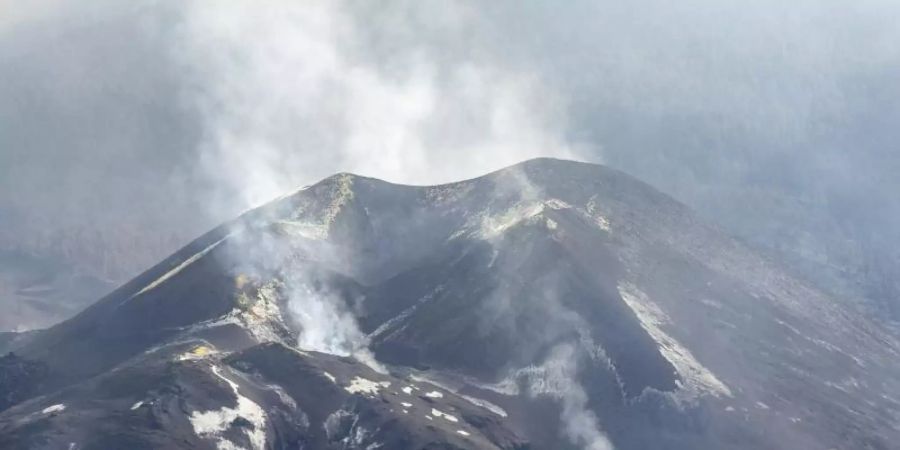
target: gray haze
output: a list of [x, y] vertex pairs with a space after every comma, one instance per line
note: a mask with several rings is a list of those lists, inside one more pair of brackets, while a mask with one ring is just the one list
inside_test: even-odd
[[470, 177], [534, 156], [556, 156], [604, 163], [631, 173], [687, 203], [734, 234], [759, 245], [825, 287], [849, 297], [866, 296], [883, 311], [900, 312], [899, 300], [900, 172], [900, 3], [893, 1], [773, 1], [495, 2], [267, 2], [265, 7], [246, 2], [155, 1], [119, 2], [101, 0], [85, 4], [65, 1], [2, 2], [0, 17], [0, 253], [63, 261], [91, 275], [119, 283], [213, 225], [257, 204], [334, 172], [350, 171], [398, 182], [425, 184]]

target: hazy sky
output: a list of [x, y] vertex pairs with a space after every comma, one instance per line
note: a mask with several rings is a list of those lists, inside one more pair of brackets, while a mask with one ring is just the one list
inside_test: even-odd
[[739, 234], [826, 264], [840, 258], [855, 267], [898, 267], [897, 245], [885, 245], [900, 230], [900, 149], [900, 1], [736, 1], [721, 0], [643, 1], [344, 2], [58, 1], [4, 2], [0, 3], [0, 225], [5, 233], [18, 236], [74, 227], [105, 231], [126, 223], [151, 235], [174, 235], [176, 242], [280, 193], [338, 171], [351, 171], [407, 183], [433, 183], [473, 176], [535, 155], [559, 156], [609, 164], [647, 180]]

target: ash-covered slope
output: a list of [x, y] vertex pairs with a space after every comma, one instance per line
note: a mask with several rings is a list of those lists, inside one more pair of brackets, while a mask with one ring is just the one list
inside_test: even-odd
[[404, 380], [376, 372], [351, 359], [300, 351], [273, 342], [225, 355], [207, 342], [171, 345], [122, 364], [116, 370], [15, 406], [4, 413], [4, 433], [0, 434], [0, 448], [81, 448], [85, 449], [186, 448], [360, 448], [451, 448], [506, 449], [525, 448], [522, 441], [503, 427], [501, 417], [447, 391], [423, 382]]
[[337, 175], [264, 206], [212, 231], [72, 319], [46, 331], [0, 338], [0, 351], [15, 351], [0, 368], [10, 387], [0, 418], [0, 432], [9, 448], [181, 447], [306, 448], [587, 448], [591, 449], [800, 448], [888, 449], [900, 439], [900, 346], [892, 336], [700, 221], [683, 205], [620, 172], [589, 164], [539, 158], [469, 181], [430, 187], [400, 186], [352, 175]]

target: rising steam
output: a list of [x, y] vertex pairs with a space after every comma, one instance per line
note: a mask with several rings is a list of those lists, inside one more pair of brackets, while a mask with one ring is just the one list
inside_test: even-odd
[[[505, 70], [476, 57], [462, 57], [449, 66], [440, 56], [411, 50], [396, 58], [391, 68], [365, 58], [367, 36], [363, 35], [358, 20], [337, 2], [274, 3], [263, 8], [247, 3], [227, 2], [212, 9], [196, 1], [187, 8], [176, 55], [197, 82], [186, 99], [199, 107], [204, 125], [199, 168], [202, 177], [210, 177], [226, 188], [217, 206], [227, 208], [255, 206], [297, 186], [342, 170], [399, 182], [429, 184], [471, 177], [536, 156], [575, 157], [574, 147], [563, 137], [566, 123], [562, 101], [532, 73]], [[445, 7], [446, 32], [463, 37], [468, 23], [476, 19], [465, 6]]]

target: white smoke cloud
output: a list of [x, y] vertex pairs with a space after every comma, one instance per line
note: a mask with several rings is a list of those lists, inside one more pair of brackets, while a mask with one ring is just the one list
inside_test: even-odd
[[344, 356], [349, 356], [361, 350], [366, 344], [365, 335], [360, 331], [353, 315], [343, 307], [343, 300], [327, 289], [317, 289], [308, 283], [294, 282], [290, 285], [292, 290], [288, 304], [290, 314], [301, 330], [298, 344], [301, 349], [317, 351]]
[[[390, 65], [364, 56], [371, 46], [353, 14], [338, 2], [275, 2], [264, 5], [224, 1], [213, 8], [200, 1], [187, 4], [175, 54], [195, 82], [184, 100], [200, 110], [204, 132], [199, 170], [226, 188], [217, 206], [234, 209], [258, 205], [292, 188], [339, 171], [350, 171], [402, 183], [431, 184], [470, 177], [535, 156], [577, 157], [576, 147], [564, 138], [565, 118], [563, 101], [531, 73], [507, 70], [474, 57], [462, 56], [448, 65], [441, 55], [412, 51]], [[444, 7], [443, 32], [463, 38], [471, 17], [466, 7]]]
[[311, 273], [301, 272], [286, 279], [288, 317], [299, 330], [297, 346], [301, 349], [321, 352], [342, 356], [351, 356], [378, 372], [386, 373], [384, 367], [378, 362], [368, 348], [369, 341], [367, 336], [360, 330], [356, 317], [348, 308], [344, 298], [324, 285], [315, 282], [315, 278]]
[[577, 377], [577, 350], [572, 344], [560, 344], [553, 348], [542, 364], [521, 369], [498, 386], [499, 390], [517, 394], [520, 382], [525, 389], [525, 393], [531, 397], [550, 397], [558, 400], [562, 408], [561, 421], [566, 438], [573, 444], [585, 450], [613, 450], [613, 445], [602, 431], [597, 416], [588, 408], [588, 397]]

